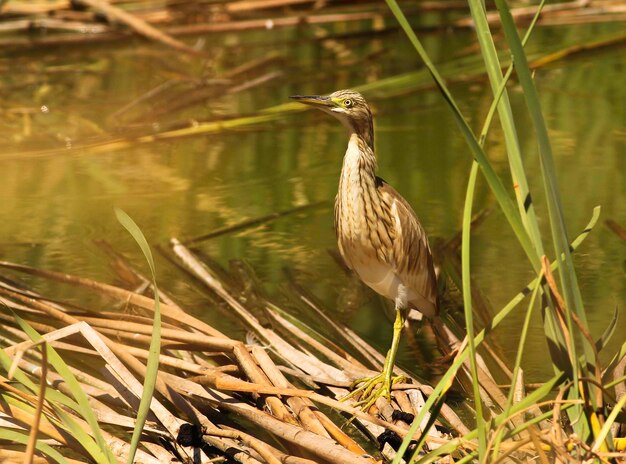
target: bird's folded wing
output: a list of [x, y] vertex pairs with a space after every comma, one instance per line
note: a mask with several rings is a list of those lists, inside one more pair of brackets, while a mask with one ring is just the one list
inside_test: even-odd
[[393, 187], [381, 180], [377, 185], [383, 202], [389, 206], [394, 225], [393, 242], [388, 258], [395, 269], [396, 274], [409, 291], [409, 302], [428, 317], [437, 314], [437, 291], [436, 276], [426, 234], [412, 208], [406, 201]]

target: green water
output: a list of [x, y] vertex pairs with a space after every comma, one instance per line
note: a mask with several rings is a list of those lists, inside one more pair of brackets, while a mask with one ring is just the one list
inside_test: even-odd
[[[284, 29], [264, 32], [212, 35], [205, 44], [212, 59], [204, 62], [140, 42], [105, 46], [7, 52], [0, 58], [0, 259], [114, 282], [116, 277], [94, 240], [106, 239], [141, 269], [146, 269], [136, 246], [116, 220], [112, 209], [121, 207], [136, 220], [152, 244], [165, 244], [170, 237], [189, 238], [249, 219], [303, 205], [322, 202], [321, 206], [201, 243], [198, 248], [226, 268], [232, 260], [245, 260], [254, 270], [270, 295], [304, 321], [316, 328], [316, 317], [290, 304], [284, 296], [289, 274], [314, 294], [335, 317], [384, 350], [390, 340], [391, 326], [382, 314], [380, 299], [340, 270], [329, 251], [335, 251], [332, 205], [347, 137], [338, 123], [319, 112], [297, 113], [252, 129], [95, 152], [67, 148], [132, 130], [145, 133], [168, 124], [229, 114], [246, 114], [285, 102], [288, 95], [330, 92], [421, 68], [403, 35], [359, 36], [338, 40], [349, 55], [340, 57], [334, 44], [314, 40], [307, 30]], [[600, 335], [616, 306], [623, 309], [626, 286], [624, 275], [625, 245], [601, 223], [610, 217], [626, 227], [626, 123], [625, 48], [614, 47], [563, 60], [535, 73], [553, 144], [567, 223], [572, 237], [584, 228], [595, 205], [602, 205], [602, 220], [576, 255], [579, 277], [594, 336]], [[411, 202], [432, 239], [452, 237], [459, 229], [471, 158], [447, 108], [434, 90], [366, 93], [375, 107], [379, 173]], [[472, 260], [475, 279], [494, 309], [498, 309], [531, 279], [530, 267], [498, 209], [474, 233]], [[252, 79], [270, 72], [280, 74], [259, 86], [232, 95], [219, 91], [186, 110], [161, 113], [184, 95], [180, 83], [165, 97], [142, 102], [115, 121], [111, 117], [121, 108], [167, 80], [211, 76], [271, 52], [278, 52], [282, 59], [245, 78]], [[189, 278], [160, 257], [157, 261], [159, 284], [190, 309], [220, 329], [243, 337], [241, 324], [194, 289]], [[535, 143], [518, 86], [510, 89], [527, 168], [546, 243], [550, 243]], [[491, 101], [491, 92], [483, 79], [467, 78], [451, 87], [472, 127], [479, 128]], [[530, 47], [534, 52], [618, 32], [612, 25], [539, 30]], [[424, 37], [435, 62], [460, 63], [475, 39], [468, 30]], [[532, 380], [549, 370], [538, 318], [530, 336], [524, 365]], [[515, 350], [522, 316], [521, 309], [498, 330], [498, 339], [510, 357]], [[501, 133], [494, 129], [487, 140], [487, 153], [510, 186]], [[40, 291], [79, 301], [75, 292], [30, 279]], [[481, 178], [476, 194], [476, 210], [496, 204]], [[626, 339], [622, 322], [607, 353]], [[340, 33], [359, 31], [359, 25], [328, 27], [328, 31]], [[56, 153], [33, 157], [33, 151], [59, 149]], [[402, 363], [412, 368], [412, 356], [405, 352]]]

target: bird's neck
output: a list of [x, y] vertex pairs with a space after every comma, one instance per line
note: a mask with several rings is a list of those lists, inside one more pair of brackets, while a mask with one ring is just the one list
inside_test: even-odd
[[342, 178], [345, 180], [357, 181], [362, 178], [373, 180], [376, 175], [377, 163], [374, 152], [373, 146], [357, 132], [351, 131], [349, 135], [349, 140], [348, 147], [344, 156], [342, 171]]

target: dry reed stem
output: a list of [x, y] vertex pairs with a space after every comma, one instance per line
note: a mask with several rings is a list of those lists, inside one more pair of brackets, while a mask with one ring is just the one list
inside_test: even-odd
[[[417, 415], [406, 392], [400, 390], [394, 392], [394, 397], [399, 406], [401, 410], [412, 415]], [[406, 424], [409, 425], [411, 424]]]
[[39, 392], [36, 404], [34, 419], [31, 425], [31, 429], [29, 433], [29, 438], [25, 452], [24, 464], [32, 464], [34, 459], [37, 436], [39, 432], [39, 428], [43, 411], [47, 379], [48, 365], [47, 348], [47, 344], [43, 343], [41, 346], [42, 359], [41, 370], [41, 374], [39, 386]]
[[[233, 352], [241, 368], [249, 379], [254, 383], [265, 386], [271, 386], [271, 382], [259, 367], [248, 351], [244, 344], [239, 344], [234, 348]], [[290, 423], [295, 425], [297, 422], [278, 397], [271, 396], [264, 399], [269, 409], [269, 411], [281, 421]]]
[[281, 460], [275, 456], [274, 451], [266, 444], [260, 440], [237, 430], [226, 430], [215, 427], [213, 428], [205, 428], [203, 431], [204, 435], [208, 435], [239, 440], [245, 445], [256, 451], [260, 455], [263, 460], [269, 464], [281, 464]]
[[[360, 362], [352, 363], [336, 353], [343, 351], [339, 349], [335, 352], [327, 346], [319, 342], [299, 328], [281, 316], [275, 311], [269, 310], [268, 313], [272, 318], [297, 338], [313, 348], [342, 369], [346, 374], [352, 378], [361, 378], [372, 374], [372, 370], [366, 369]], [[328, 341], [329, 345], [334, 348], [338, 348], [332, 342]]]
[[[377, 351], [373, 349], [370, 345], [366, 343], [357, 335], [347, 327], [341, 327], [330, 318], [311, 298], [303, 288], [295, 282], [291, 280], [290, 286], [297, 298], [307, 305], [311, 309], [344, 340], [352, 346], [355, 350], [359, 352], [364, 359], [368, 360], [374, 369], [381, 370], [384, 363], [384, 357]], [[363, 365], [362, 364], [346, 352], [346, 359], [359, 365]]]
[[[371, 460], [358, 456], [329, 439], [305, 430], [301, 427], [280, 421], [273, 416], [245, 403], [238, 401], [222, 392], [219, 386], [208, 391], [202, 388], [199, 381], [204, 380], [204, 383], [210, 385], [213, 379], [206, 378], [189, 380], [166, 374], [170, 386], [182, 394], [204, 400], [222, 409], [237, 414], [282, 439], [302, 447], [322, 459], [345, 464], [372, 464]], [[297, 396], [308, 397], [319, 402], [334, 401], [308, 391], [284, 389], [253, 384], [233, 378], [219, 383], [220, 387], [225, 385], [229, 388], [234, 386], [241, 387], [239, 391], [272, 394], [284, 394], [288, 396]], [[342, 403], [337, 402], [341, 409], [351, 411], [366, 417], [369, 421], [389, 425], [380, 420], [347, 406]]]
[[[265, 444], [267, 450], [271, 452], [281, 463], [292, 464], [315, 464], [315, 461], [287, 454], [268, 444]], [[227, 425], [221, 425], [219, 433], [227, 434], [228, 433], [235, 433], [237, 437], [240, 437], [240, 441], [245, 445], [250, 440], [257, 440], [256, 438], [246, 433]]]
[[107, 0], [74, 0], [77, 2], [92, 8], [108, 17], [110, 20], [120, 22], [124, 24], [140, 35], [152, 40], [157, 41], [167, 46], [194, 56], [198, 56], [205, 57], [206, 55], [188, 46], [184, 43], [155, 28], [143, 20], [117, 7], [112, 5]]
[[[285, 400], [294, 413], [300, 420], [304, 428], [321, 436], [330, 438], [329, 434], [310, 408], [313, 405], [310, 401], [308, 405], [306, 400], [298, 397], [290, 397]], [[282, 388], [294, 388], [287, 380], [272, 361], [263, 348], [256, 346], [252, 346], [252, 355], [259, 366], [273, 385]]]
[[270, 343], [282, 357], [311, 375], [326, 377], [348, 383], [352, 380], [340, 370], [329, 365], [321, 363], [319, 360], [296, 349], [273, 332], [263, 327], [253, 315], [236, 300], [210, 272], [206, 266], [200, 261], [183, 245], [174, 237], [171, 242], [174, 253], [181, 260], [182, 264], [227, 303], [244, 322], [248, 325], [264, 340]]
[[[53, 271], [36, 269], [31, 267], [3, 261], [0, 261], [0, 266], [9, 269], [41, 277], [84, 288], [139, 307], [153, 312], [154, 306], [154, 299], [111, 285], [95, 281], [94, 280]], [[181, 323], [214, 337], [219, 337], [228, 338], [223, 334], [207, 324], [189, 315], [176, 306], [170, 306], [166, 304], [160, 304], [161, 310], [164, 319], [168, 318], [180, 324]]]
[[[80, 444], [76, 442], [74, 438], [62, 429], [47, 416], [56, 418], [54, 411], [46, 410], [46, 414], [41, 417], [41, 421], [39, 427], [40, 432], [69, 447], [79, 451], [81, 448]], [[101, 429], [101, 432], [114, 453], [121, 459], [125, 459], [129, 446], [127, 443]], [[35, 417], [19, 408], [6, 403], [2, 406], [9, 409], [11, 416], [24, 423], [27, 428], [35, 421]], [[31, 404], [36, 404], [38, 400], [34, 397], [24, 396], [25, 394], [0, 381], [2, 388], [19, 396], [27, 402]], [[136, 458], [136, 463], [155, 464], [159, 462], [139, 449]], [[73, 414], [72, 418], [77, 423], [85, 430], [90, 430], [89, 425], [83, 420]]]
[[240, 0], [227, 3], [225, 6], [225, 10], [229, 13], [247, 12], [262, 9], [267, 9], [288, 7], [296, 5], [313, 3], [318, 0], [252, 0], [254, 1], [246, 0]]
[[[298, 369], [281, 365], [278, 367], [280, 371], [299, 380], [312, 388], [316, 388], [320, 385], [325, 385], [342, 389], [346, 389], [353, 383], [349, 381], [341, 381], [330, 378], [326, 376], [320, 376], [310, 375]], [[292, 364], [287, 358], [283, 358], [284, 361], [291, 365]]]
[[[11, 297], [26, 303], [70, 325], [75, 333], [81, 333], [85, 338], [101, 356], [115, 371], [120, 382], [130, 387], [137, 397], [141, 397], [142, 387], [121, 362], [120, 359], [130, 366], [143, 378], [145, 374], [145, 366], [118, 344], [98, 333], [87, 324], [67, 315], [60, 310], [36, 300], [1, 288], [2, 293], [8, 293]], [[170, 432], [171, 436], [176, 436], [179, 425], [170, 413], [153, 397], [151, 408], [161, 422]], [[171, 391], [159, 376], [156, 382], [156, 389], [169, 400], [180, 407], [180, 398], [173, 396]], [[57, 333], [53, 332], [42, 336], [45, 340], [56, 339]], [[67, 327], [59, 331], [67, 336]], [[23, 350], [26, 345], [19, 344], [17, 349]]]
[[[23, 464], [24, 460], [24, 452], [19, 450], [4, 449], [0, 449], [0, 461], [4, 464]], [[50, 464], [50, 460], [48, 458], [35, 455], [33, 458], [33, 464]], [[85, 461], [81, 461], [74, 459], [68, 458], [64, 458], [68, 464], [85, 464]]]
[[[149, 25], [154, 30], [171, 37], [227, 32], [258, 30], [266, 30], [269, 26], [273, 29], [283, 27], [291, 27], [305, 25], [327, 24], [338, 22], [358, 22], [377, 19], [380, 15], [389, 16], [390, 12], [386, 8], [380, 12], [365, 12], [322, 14], [311, 14], [304, 11], [302, 15], [293, 16], [255, 19], [236, 21], [216, 21], [194, 24], [177, 25], [164, 27], [160, 31]], [[0, 41], [0, 48], [27, 48], [47, 46], [80, 45], [119, 41], [127, 39], [133, 35], [127, 33], [114, 31], [109, 29], [108, 32], [88, 35], [82, 34], [67, 34], [60, 36], [52, 36], [21, 38], [12, 38], [6, 41]], [[183, 44], [185, 52], [200, 55], [201, 53]], [[148, 37], [154, 40], [159, 39]]]
[[[47, 416], [53, 416], [54, 412], [46, 408], [45, 413], [42, 417], [39, 427], [39, 432], [62, 444], [69, 445], [68, 437], [60, 433], [54, 424], [50, 420]], [[2, 401], [3, 413], [23, 423], [26, 430], [31, 423], [35, 420], [33, 415], [17, 407], [6, 402]], [[17, 389], [5, 381], [5, 379], [0, 378], [0, 388], [5, 391], [11, 393], [18, 398], [29, 404], [36, 404], [37, 398], [28, 395]]]
[[317, 403], [323, 404], [332, 408], [349, 414], [365, 421], [393, 431], [402, 437], [407, 436], [407, 428], [398, 426], [380, 419], [357, 408], [353, 408], [345, 402], [335, 400], [312, 391], [293, 388], [283, 388], [272, 386], [261, 385], [241, 380], [230, 376], [226, 374], [210, 374], [200, 377], [196, 377], [189, 379], [198, 384], [209, 386], [220, 391], [227, 390], [225, 391], [245, 392], [261, 394], [292, 396], [307, 398]]

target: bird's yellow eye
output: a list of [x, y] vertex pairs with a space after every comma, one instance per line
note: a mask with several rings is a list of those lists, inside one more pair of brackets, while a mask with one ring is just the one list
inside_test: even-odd
[[352, 107], [353, 103], [352, 100], [348, 99], [345, 99], [343, 103], [346, 108], [348, 108]]

